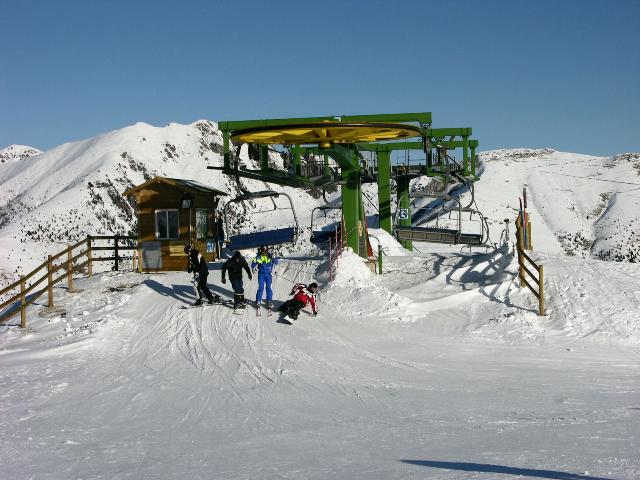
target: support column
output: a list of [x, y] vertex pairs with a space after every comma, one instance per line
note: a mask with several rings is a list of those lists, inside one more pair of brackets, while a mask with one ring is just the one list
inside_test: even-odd
[[463, 136], [463, 175], [468, 176], [469, 174], [469, 141], [468, 143], [469, 137], [467, 136]]
[[362, 225], [362, 195], [360, 181], [360, 165], [356, 151], [346, 146], [340, 145], [335, 145], [330, 147], [326, 150], [339, 164], [341, 168], [341, 179], [345, 182], [342, 186], [342, 208], [344, 223], [344, 230], [343, 234], [346, 238], [347, 245], [352, 248], [354, 252], [362, 256], [366, 257], [367, 252], [360, 249], [361, 238], [364, 238], [364, 225]]
[[392, 234], [391, 201], [391, 174], [390, 151], [377, 151], [378, 179], [377, 177], [378, 186], [379, 220], [379, 226], [390, 234]]
[[292, 164], [294, 168], [294, 171], [296, 175], [300, 175], [302, 174], [301, 163], [300, 146], [298, 145], [294, 145], [291, 149], [292, 160]]
[[[396, 178], [397, 186], [398, 216], [397, 224], [401, 226], [412, 226], [410, 205], [409, 188], [410, 180], [408, 176], [399, 176]], [[412, 241], [410, 240], [402, 240], [400, 243], [407, 249], [413, 251]]]
[[345, 234], [348, 246], [351, 247], [356, 254], [360, 254], [360, 233], [359, 229], [361, 216], [359, 211], [361, 190], [360, 192], [359, 175], [356, 170], [346, 171], [342, 169], [342, 179], [347, 181], [342, 187], [342, 205], [344, 221]]
[[476, 174], [476, 146], [472, 144], [471, 149], [471, 175], [476, 179], [478, 178]]
[[229, 148], [229, 132], [227, 131], [223, 131], [223, 148], [224, 168], [226, 169], [230, 169], [231, 167], [231, 156]]
[[260, 148], [260, 159], [261, 169], [265, 170], [269, 168], [268, 157], [268, 146], [261, 145]]

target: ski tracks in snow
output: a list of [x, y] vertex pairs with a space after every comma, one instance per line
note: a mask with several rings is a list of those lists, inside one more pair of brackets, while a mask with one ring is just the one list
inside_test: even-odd
[[[587, 340], [593, 337], [603, 338], [610, 337], [616, 344], [627, 339], [636, 359], [640, 360], [640, 350], [635, 346], [640, 335], [637, 319], [637, 300], [636, 296], [640, 296], [640, 277], [633, 274], [636, 270], [625, 264], [609, 262], [589, 261], [567, 257], [556, 258], [543, 260], [549, 264], [546, 280], [548, 304], [547, 311], [550, 315], [555, 328], [561, 329], [578, 340]], [[620, 290], [620, 284], [626, 287]]]

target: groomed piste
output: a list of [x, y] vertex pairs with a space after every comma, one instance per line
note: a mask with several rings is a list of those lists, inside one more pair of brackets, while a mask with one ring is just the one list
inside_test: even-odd
[[[570, 479], [633, 478], [636, 474], [637, 395], [639, 323], [636, 316], [640, 274], [635, 265], [587, 261], [559, 254], [544, 257], [553, 278], [549, 317], [538, 317], [529, 296], [514, 284], [517, 266], [509, 249], [472, 257], [454, 252], [422, 255], [408, 252], [382, 230], [374, 232], [390, 255], [383, 276], [373, 275], [360, 257], [347, 250], [339, 259], [334, 281], [321, 288], [319, 317], [303, 315], [290, 327], [249, 312], [233, 316], [225, 305], [183, 310], [179, 305], [194, 298], [182, 272], [159, 275], [108, 273], [75, 282], [82, 292], [72, 295], [61, 291], [58, 312], [42, 309], [30, 332], [8, 329], [1, 335], [3, 451], [2, 476], [6, 478], [179, 478], [280, 478], [497, 478], [503, 476]], [[319, 258], [283, 259], [274, 281], [275, 298], [285, 299], [293, 282], [325, 278], [328, 266]], [[230, 295], [226, 288], [214, 287], [217, 294]]]

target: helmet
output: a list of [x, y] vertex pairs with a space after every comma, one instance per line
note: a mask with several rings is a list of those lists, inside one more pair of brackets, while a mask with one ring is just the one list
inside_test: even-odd
[[184, 248], [184, 252], [185, 254], [189, 254], [190, 250], [191, 252], [192, 247], [190, 245], [186, 245]]
[[258, 250], [259, 252], [264, 251], [268, 251], [268, 247], [265, 245], [261, 245], [263, 246], [260, 246]]
[[311, 289], [316, 290], [318, 289], [318, 287], [317, 283], [313, 282], [306, 287], [311, 290]]

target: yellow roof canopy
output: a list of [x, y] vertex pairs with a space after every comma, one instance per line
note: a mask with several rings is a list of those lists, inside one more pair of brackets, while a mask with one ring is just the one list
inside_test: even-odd
[[351, 123], [328, 122], [324, 123], [297, 124], [282, 126], [267, 126], [234, 131], [230, 139], [235, 142], [261, 144], [316, 144], [322, 147], [328, 147], [337, 143], [346, 143], [369, 142], [395, 140], [421, 136], [422, 132], [420, 128], [412, 125], [384, 123]]

